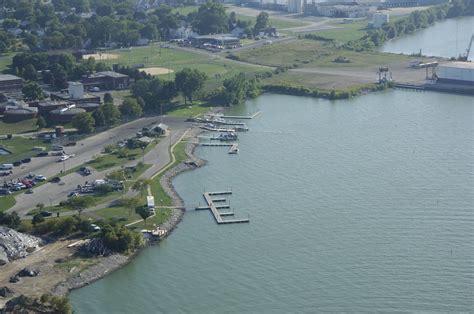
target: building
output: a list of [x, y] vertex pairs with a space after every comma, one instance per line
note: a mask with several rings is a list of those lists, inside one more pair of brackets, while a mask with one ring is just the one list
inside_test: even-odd
[[82, 77], [82, 84], [87, 88], [91, 88], [96, 87], [100, 88], [104, 90], [119, 90], [128, 89], [130, 85], [130, 77], [124, 74], [119, 73], [112, 71], [102, 71], [104, 72], [99, 72]]
[[47, 100], [43, 101], [36, 101], [29, 103], [29, 106], [38, 108], [38, 114], [42, 115], [46, 115], [53, 110], [58, 109], [65, 108], [70, 105], [71, 105], [71, 103], [67, 101], [54, 101]]
[[389, 14], [380, 12], [377, 12], [373, 14], [372, 20], [373, 21], [368, 23], [369, 28], [380, 28], [385, 24], [389, 22]]
[[49, 114], [49, 119], [50, 119], [55, 122], [63, 123], [67, 123], [72, 121], [74, 117], [81, 113], [86, 112], [86, 110], [79, 108], [77, 108], [73, 105], [70, 106], [65, 108], [52, 110]]
[[0, 75], [0, 90], [1, 92], [6, 91], [10, 91], [21, 90], [23, 86], [23, 79], [19, 77], [13, 75], [7, 74], [4, 74]]
[[13, 122], [17, 122], [25, 120], [34, 119], [37, 115], [37, 108], [25, 107], [10, 107], [12, 108], [7, 108], [5, 112], [4, 113], [4, 121], [12, 123]]
[[447, 0], [384, 0], [386, 1], [381, 1], [381, 2], [380, 6], [385, 8], [402, 7], [413, 7], [420, 6], [435, 5], [450, 2]]
[[217, 35], [211, 35], [193, 36], [189, 37], [189, 39], [192, 45], [197, 47], [200, 46], [207, 44], [219, 46], [225, 46], [223, 47], [231, 46], [240, 45], [240, 39], [237, 37], [231, 36], [231, 34], [222, 34]]
[[376, 9], [370, 6], [364, 5], [360, 5], [356, 3], [344, 3], [338, 4], [334, 3], [321, 3], [317, 5], [317, 12], [319, 16], [334, 17], [358, 18], [367, 16], [370, 11]]
[[470, 62], [452, 62], [448, 63], [442, 64], [437, 67], [436, 74], [438, 78], [436, 82], [445, 83], [453, 83], [465, 85], [474, 85], [474, 63]]
[[95, 103], [100, 104], [101, 100], [100, 96], [89, 94], [84, 92], [84, 85], [79, 82], [69, 82], [69, 86], [67, 91], [53, 92], [49, 95], [52, 101], [66, 101], [74, 104], [87, 103]]
[[198, 36], [198, 34], [191, 29], [193, 28], [189, 27], [181, 26], [181, 27], [174, 29], [170, 30], [170, 38], [173, 39], [187, 39], [192, 36]]
[[303, 13], [303, 0], [288, 0], [288, 12], [291, 13]]

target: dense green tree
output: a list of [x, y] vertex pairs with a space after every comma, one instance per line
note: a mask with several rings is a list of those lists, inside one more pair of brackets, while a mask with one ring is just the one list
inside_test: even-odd
[[146, 227], [146, 219], [150, 217], [152, 214], [148, 206], [144, 205], [145, 206], [140, 206], [135, 209], [136, 212], [144, 221]]
[[26, 80], [32, 81], [36, 81], [38, 77], [37, 72], [35, 68], [32, 64], [28, 64], [25, 68], [23, 74], [23, 78]]
[[115, 124], [116, 123], [120, 120], [120, 112], [118, 108], [118, 107], [111, 103], [106, 103], [100, 107], [103, 113], [105, 120], [106, 125], [110, 126]]
[[28, 82], [22, 87], [22, 92], [26, 100], [39, 100], [44, 99], [44, 94], [42, 89], [37, 82]]
[[180, 71], [176, 72], [175, 79], [175, 83], [177, 91], [178, 90], [183, 94], [186, 105], [188, 98], [192, 104], [193, 96], [202, 89], [207, 78], [207, 75], [203, 72], [196, 69], [185, 68]]
[[177, 91], [175, 87], [175, 83], [172, 81], [167, 81], [156, 78], [151, 80], [139, 80], [131, 86], [131, 91], [133, 96], [137, 98], [142, 98], [145, 104], [145, 107], [155, 109], [170, 101], [177, 95]]
[[102, 109], [98, 108], [92, 114], [93, 120], [94, 118], [95, 123], [94, 123], [96, 127], [101, 127], [106, 125], [105, 117], [102, 111]]
[[108, 92], [107, 91], [104, 95], [103, 99], [104, 101], [104, 103], [112, 103], [113, 105], [114, 101], [112, 94]]
[[220, 33], [228, 31], [228, 19], [227, 15], [225, 11], [225, 7], [220, 2], [214, 1], [208, 1], [200, 6], [193, 22], [193, 26], [198, 33], [201, 34]]
[[46, 127], [47, 125], [46, 121], [43, 116], [40, 115], [37, 120], [36, 124], [38, 128], [38, 129], [42, 129]]
[[84, 112], [75, 116], [72, 121], [72, 125], [76, 128], [77, 128], [79, 133], [84, 134], [88, 134], [93, 132], [94, 130], [95, 121], [91, 113], [85, 112]]
[[39, 213], [37, 214], [35, 214], [32, 218], [32, 224], [35, 225], [39, 223], [41, 223], [45, 221], [45, 218]]
[[143, 110], [136, 100], [136, 99], [132, 98], [128, 97], [130, 98], [126, 98], [120, 106], [119, 108], [122, 115], [136, 118], [141, 116], [143, 114]]
[[0, 212], [0, 225], [9, 227], [10, 228], [15, 229], [19, 227], [21, 223], [21, 221], [19, 215], [15, 212], [10, 213]]
[[256, 23], [254, 27], [254, 33], [258, 33], [258, 32], [263, 30], [267, 28], [268, 27], [269, 19], [269, 14], [266, 12], [260, 12], [256, 19]]

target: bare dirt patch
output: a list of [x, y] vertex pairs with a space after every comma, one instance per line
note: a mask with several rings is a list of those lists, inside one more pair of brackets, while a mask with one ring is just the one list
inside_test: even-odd
[[158, 67], [148, 67], [150, 68], [145, 68], [141, 69], [141, 71], [154, 76], [155, 75], [161, 75], [170, 73], [174, 73], [174, 70], [166, 68]]
[[87, 54], [82, 56], [83, 60], [84, 59], [94, 58], [97, 61], [114, 60], [119, 58], [119, 55], [117, 54], [105, 53], [97, 53], [93, 54]]

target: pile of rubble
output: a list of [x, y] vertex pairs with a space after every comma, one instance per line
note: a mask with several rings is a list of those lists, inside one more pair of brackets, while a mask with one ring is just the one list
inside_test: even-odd
[[17, 259], [25, 257], [30, 253], [34, 251], [39, 247], [42, 242], [39, 238], [18, 232], [12, 229], [5, 227], [0, 227], [0, 266]]

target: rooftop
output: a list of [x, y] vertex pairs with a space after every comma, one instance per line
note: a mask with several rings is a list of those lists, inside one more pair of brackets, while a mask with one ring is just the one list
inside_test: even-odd
[[96, 74], [100, 74], [106, 76], [117, 78], [121, 78], [128, 77], [127, 75], [120, 73], [112, 71], [102, 71], [104, 72], [99, 72]]
[[474, 69], [474, 62], [469, 62], [455, 61], [453, 62], [449, 62], [441, 64], [439, 65], [442, 66], [448, 67], [452, 68], [469, 69]]
[[0, 81], [7, 81], [14, 80], [18, 80], [20, 79], [21, 81], [21, 78], [10, 74], [1, 74], [0, 77]]

